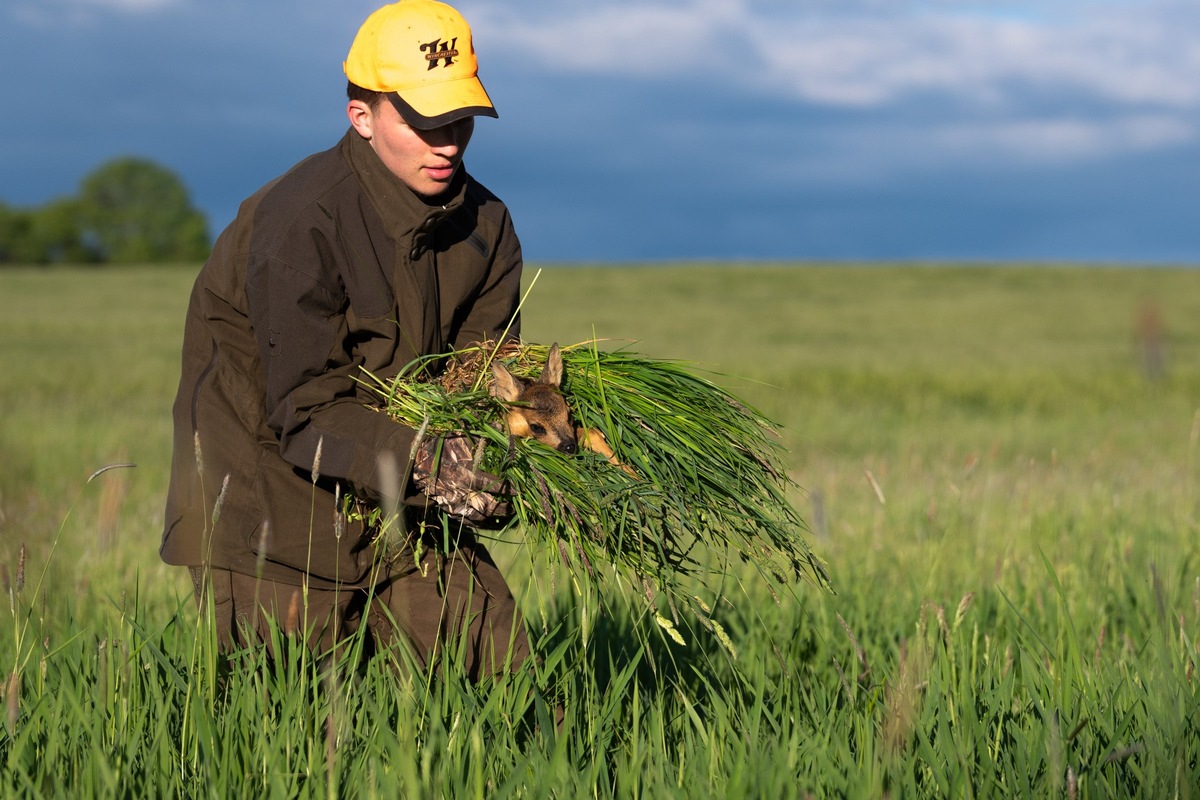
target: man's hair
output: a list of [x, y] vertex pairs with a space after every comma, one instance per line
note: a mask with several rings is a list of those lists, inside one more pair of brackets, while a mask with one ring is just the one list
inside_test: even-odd
[[374, 110], [385, 97], [384, 93], [372, 90], [365, 89], [348, 80], [346, 92], [349, 101], [357, 100], [365, 103]]

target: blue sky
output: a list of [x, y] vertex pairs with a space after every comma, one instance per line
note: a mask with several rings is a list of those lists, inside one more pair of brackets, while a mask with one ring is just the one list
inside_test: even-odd
[[[1200, 264], [1200, 4], [1193, 0], [1044, 0], [1035, 3], [944, 0], [464, 0], [457, 4], [473, 23], [482, 77], [502, 116], [479, 122], [467, 161], [470, 171], [510, 203], [529, 261], [732, 259], [1065, 260]], [[303, 0], [5, 0], [0, 15], [0, 201], [29, 206], [75, 192], [82, 177], [110, 158], [129, 154], [150, 157], [179, 173], [216, 232], [231, 219], [241, 199], [301, 158], [332, 145], [345, 129], [342, 61], [358, 25], [379, 3]]]

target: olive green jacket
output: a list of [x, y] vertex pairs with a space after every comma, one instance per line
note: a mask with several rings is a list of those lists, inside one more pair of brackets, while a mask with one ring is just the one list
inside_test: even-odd
[[[378, 398], [361, 381], [367, 374], [391, 379], [415, 358], [518, 331], [521, 250], [505, 205], [461, 169], [444, 205], [429, 205], [388, 172], [366, 141], [350, 130], [335, 148], [310, 157], [245, 201], [233, 223], [222, 233], [194, 285], [185, 324], [181, 379], [174, 407], [174, 453], [161, 554], [167, 563], [194, 566], [204, 564], [295, 583], [306, 577], [312, 585], [361, 584], [374, 557], [364, 524], [340, 516], [339, 495], [378, 500], [387, 485], [400, 486], [408, 503], [421, 503], [406, 473], [415, 432], [378, 411]], [[394, 464], [399, 475], [381, 476], [381, 465]]]

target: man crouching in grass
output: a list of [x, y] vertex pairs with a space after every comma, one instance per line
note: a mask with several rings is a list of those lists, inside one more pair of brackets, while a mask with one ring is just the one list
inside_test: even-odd
[[[305, 159], [245, 201], [196, 279], [186, 319], [180, 384], [174, 407], [174, 454], [161, 555], [167, 563], [189, 567], [200, 604], [210, 590], [219, 643], [225, 651], [269, 640], [272, 622], [322, 652], [366, 625], [374, 648], [387, 648], [403, 637], [424, 665], [436, 661], [441, 646], [466, 642], [464, 663], [473, 679], [521, 666], [529, 648], [514, 597], [473, 530], [506, 514], [496, 479], [475, 469], [466, 437], [425, 437], [382, 414], [362, 381], [366, 373], [389, 380], [416, 358], [519, 334], [520, 246], [505, 205], [467, 173], [462, 160], [478, 116], [498, 116], [478, 77], [470, 27], [456, 9], [432, 0], [403, 0], [376, 10], [361, 27], [346, 58], [349, 130], [334, 147]], [[347, 496], [379, 505], [395, 486], [409, 548], [395, 558], [379, 558], [374, 527], [344, 510]], [[410, 466], [415, 458], [424, 480], [414, 482]]]

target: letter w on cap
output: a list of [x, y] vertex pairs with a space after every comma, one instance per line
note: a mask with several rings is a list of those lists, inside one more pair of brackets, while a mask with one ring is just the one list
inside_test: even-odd
[[453, 58], [460, 54], [456, 48], [457, 36], [447, 44], [443, 44], [440, 39], [419, 46], [422, 52], [428, 51], [425, 56], [428, 63], [427, 71], [433, 69], [438, 65], [438, 61], [444, 61], [443, 66], [448, 67], [453, 64]]

